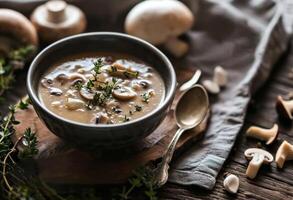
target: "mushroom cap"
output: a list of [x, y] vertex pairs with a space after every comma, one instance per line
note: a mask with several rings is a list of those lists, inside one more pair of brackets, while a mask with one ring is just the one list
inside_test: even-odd
[[283, 96], [279, 96], [277, 97], [276, 108], [277, 110], [280, 115], [281, 116], [285, 119], [288, 120], [292, 120], [293, 118], [293, 116], [291, 112], [288, 108], [289, 107], [285, 106], [285, 102], [283, 98], [281, 97]]
[[125, 21], [125, 29], [127, 33], [141, 38], [155, 45], [161, 44], [168, 40], [169, 38], [176, 37], [180, 35], [188, 30], [192, 27], [194, 19], [193, 15], [189, 8], [179, 1], [175, 0], [146, 0], [136, 5], [128, 14]]
[[0, 9], [0, 32], [6, 34], [4, 35], [12, 36], [16, 39], [17, 39], [22, 43], [28, 45], [32, 45], [37, 46], [38, 44], [38, 38], [37, 33], [35, 28], [32, 24], [25, 16], [18, 12], [10, 9]]
[[269, 153], [269, 152], [259, 148], [249, 148], [251, 149], [247, 149], [244, 153], [244, 154], [246, 158], [246, 159], [250, 160], [257, 154], [262, 155], [264, 156], [264, 160], [263, 162], [264, 164], [268, 164], [272, 162], [274, 159], [271, 153]]

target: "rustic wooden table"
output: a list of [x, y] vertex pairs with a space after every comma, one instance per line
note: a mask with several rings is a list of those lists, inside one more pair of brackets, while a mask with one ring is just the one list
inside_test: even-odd
[[[200, 188], [194, 187], [184, 187], [173, 184], [167, 184], [162, 190], [160, 194], [162, 199], [186, 200], [205, 199], [249, 199], [268, 200], [266, 199], [276, 200], [280, 199], [285, 200], [293, 199], [293, 161], [288, 161], [282, 170], [278, 170], [274, 162], [270, 167], [262, 167], [256, 179], [250, 180], [245, 177], [247, 162], [243, 154], [246, 148], [257, 147], [258, 140], [256, 140], [245, 137], [245, 132], [248, 127], [252, 125], [257, 125], [263, 127], [270, 128], [275, 123], [279, 123], [280, 132], [277, 142], [270, 147], [266, 148], [269, 151], [274, 155], [283, 140], [293, 143], [293, 123], [289, 124], [285, 124], [281, 121], [279, 121], [275, 108], [275, 104], [277, 95], [288, 95], [289, 92], [293, 93], [293, 49], [291, 47], [286, 55], [283, 56], [277, 64], [273, 72], [271, 77], [263, 87], [253, 99], [249, 108], [244, 126], [230, 155], [219, 175], [217, 181], [215, 188], [211, 191], [206, 191]], [[235, 195], [228, 194], [223, 187], [223, 176], [226, 172], [236, 174], [240, 179], [240, 185], [239, 192]], [[293, 40], [291, 40], [291, 46], [293, 45]]]
[[[248, 148], [257, 146], [258, 141], [253, 139], [246, 138], [244, 134], [247, 128], [251, 125], [257, 125], [268, 128], [274, 123], [278, 123], [280, 128], [280, 133], [277, 142], [267, 149], [274, 155], [278, 147], [284, 139], [293, 144], [293, 124], [285, 124], [279, 120], [275, 108], [275, 101], [278, 94], [284, 96], [293, 91], [293, 48], [291, 47], [286, 55], [283, 56], [277, 64], [273, 72], [271, 77], [263, 87], [253, 99], [248, 111], [244, 126], [230, 155], [219, 175], [217, 181], [215, 188], [211, 191], [204, 190], [198, 187], [185, 187], [169, 183], [160, 190], [160, 199], [186, 200], [207, 199], [252, 199], [265, 200], [269, 199], [276, 200], [280, 199], [285, 200], [293, 199], [293, 161], [287, 161], [283, 170], [277, 169], [275, 163], [270, 167], [262, 167], [256, 179], [251, 181], [245, 177], [245, 173], [247, 165], [247, 161], [244, 157], [243, 152]], [[26, 74], [22, 72], [16, 75], [16, 79], [14, 87], [19, 89], [9, 91], [5, 96], [7, 100], [5, 105], [0, 105], [0, 109], [3, 114], [7, 111], [7, 105], [15, 102], [26, 93], [24, 86]], [[235, 174], [240, 177], [240, 187], [239, 191], [236, 195], [232, 195], [226, 192], [223, 187], [223, 176], [226, 172]], [[291, 40], [291, 46], [293, 45], [293, 40]]]

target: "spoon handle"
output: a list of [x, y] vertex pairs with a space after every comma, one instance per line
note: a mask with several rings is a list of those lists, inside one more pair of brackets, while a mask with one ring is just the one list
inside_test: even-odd
[[179, 89], [180, 92], [183, 92], [189, 89], [197, 83], [201, 75], [201, 70], [198, 69], [194, 74], [191, 79], [184, 83], [183, 83]]
[[168, 179], [168, 176], [169, 164], [173, 156], [176, 146], [177, 143], [180, 137], [185, 130], [186, 129], [180, 128], [179, 128], [173, 137], [168, 147], [166, 152], [163, 157], [162, 161], [159, 165], [157, 171], [158, 173], [156, 179], [157, 177], [157, 185], [160, 187], [166, 183]]

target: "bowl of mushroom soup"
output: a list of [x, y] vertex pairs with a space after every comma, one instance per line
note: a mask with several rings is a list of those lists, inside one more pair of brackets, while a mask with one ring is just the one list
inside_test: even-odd
[[144, 138], [154, 131], [167, 114], [175, 94], [176, 82], [176, 76], [172, 65], [166, 56], [155, 47], [148, 43], [135, 37], [120, 33], [104, 32], [88, 33], [73, 36], [57, 41], [38, 54], [32, 63], [28, 72], [27, 83], [28, 94], [31, 99], [33, 106], [39, 117], [51, 132], [73, 145], [89, 148], [118, 148], [126, 146]]

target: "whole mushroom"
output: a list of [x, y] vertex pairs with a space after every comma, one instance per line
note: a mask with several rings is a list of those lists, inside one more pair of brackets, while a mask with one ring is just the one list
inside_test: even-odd
[[188, 51], [189, 47], [187, 43], [179, 39], [177, 37], [189, 30], [192, 26], [194, 21], [194, 17], [192, 13], [189, 8], [179, 1], [175, 0], [146, 0], [136, 5], [128, 14], [125, 21], [125, 29], [127, 33], [141, 38], [155, 45], [162, 45], [172, 54], [177, 57], [181, 57]]
[[86, 19], [84, 14], [78, 7], [68, 4], [64, 1], [60, 0], [51, 0], [35, 9], [31, 16], [31, 20], [37, 29], [41, 39], [45, 42], [52, 42], [67, 36], [80, 33], [84, 31], [86, 27]]
[[13, 50], [20, 47], [25, 46], [31, 46], [29, 45], [36, 47], [38, 46], [38, 38], [36, 30], [32, 24], [25, 16], [18, 12], [13, 10], [7, 9], [0, 9], [0, 55], [2, 55], [6, 56]]

